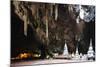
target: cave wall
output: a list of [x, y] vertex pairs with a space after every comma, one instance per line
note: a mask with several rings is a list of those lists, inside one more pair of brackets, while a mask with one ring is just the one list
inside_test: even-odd
[[[27, 50], [31, 50], [33, 51], [38, 49], [44, 52], [41, 53], [47, 53], [52, 52], [51, 53], [55, 51], [53, 50], [57, 50], [57, 52], [61, 53], [63, 52], [63, 48], [66, 40], [66, 41], [68, 45], [68, 49], [69, 53], [75, 53], [76, 48], [77, 44], [77, 40], [78, 40], [77, 36], [81, 36], [80, 34], [82, 31], [82, 35], [80, 43], [79, 41], [80, 46], [79, 51], [81, 53], [85, 53], [87, 52], [90, 41], [90, 38], [94, 39], [93, 40], [93, 46], [95, 51], [95, 21], [91, 21], [91, 23], [85, 23], [85, 21], [79, 21], [84, 23], [82, 25], [81, 27], [79, 24], [79, 28], [76, 22], [77, 15], [78, 14], [74, 12], [76, 11], [70, 9], [71, 7], [75, 5], [68, 4], [66, 5], [61, 4], [43, 3], [36, 2], [18, 1], [11, 1], [11, 51], [12, 55], [15, 55], [14, 51], [15, 52], [19, 51], [20, 48], [22, 51]], [[48, 52], [45, 52], [46, 51]]]

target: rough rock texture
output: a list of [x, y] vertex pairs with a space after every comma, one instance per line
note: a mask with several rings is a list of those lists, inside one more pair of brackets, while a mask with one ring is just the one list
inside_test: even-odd
[[[19, 23], [23, 25], [19, 27], [20, 32], [19, 30], [18, 32], [22, 34], [16, 34], [15, 32], [13, 37], [12, 35], [12, 38], [16, 36], [18, 35], [20, 37], [17, 39], [22, 38], [22, 40], [20, 40], [22, 44], [21, 44], [22, 46], [23, 42], [25, 43], [22, 47], [21, 49], [25, 47], [25, 49], [33, 49], [31, 50], [40, 49], [42, 52], [50, 54], [49, 52], [53, 52], [56, 51], [60, 53], [62, 53], [64, 44], [65, 44], [65, 39], [68, 45], [68, 49], [69, 53], [71, 53], [75, 52], [76, 46], [77, 42], [76, 44], [78, 37], [81, 35], [79, 35], [83, 30], [85, 26], [85, 25], [84, 21], [79, 21], [82, 23], [78, 24], [76, 23], [76, 19], [78, 15], [78, 13], [74, 11], [73, 5], [67, 5], [57, 4], [41, 3], [43, 4], [39, 3], [29, 2], [25, 1], [27, 2], [21, 1], [12, 1], [11, 3], [12, 9], [11, 7], [12, 15], [11, 17], [15, 17], [15, 15], [18, 19], [19, 17], [19, 21], [14, 20], [11, 22], [17, 22], [14, 24], [21, 22]], [[36, 49], [35, 46], [36, 46], [38, 45], [38, 46]], [[15, 30], [18, 28], [14, 29]], [[12, 45], [14, 44], [13, 42]], [[12, 25], [13, 27], [13, 24]], [[12, 31], [13, 33], [13, 30]]]

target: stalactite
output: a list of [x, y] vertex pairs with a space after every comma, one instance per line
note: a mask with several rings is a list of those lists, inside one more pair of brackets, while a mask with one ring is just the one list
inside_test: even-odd
[[24, 4], [20, 4], [23, 2], [19, 2], [15, 1], [13, 3], [15, 7], [15, 12], [19, 17], [20, 19], [24, 21], [24, 35], [27, 36], [27, 30], [29, 22], [28, 14], [28, 10], [25, 8]]
[[55, 20], [57, 20], [58, 16], [58, 5], [55, 5]]
[[46, 21], [45, 19], [46, 23], [46, 37], [48, 40], [48, 22], [47, 11], [46, 13]]
[[51, 11], [51, 17], [53, 13], [53, 5], [51, 3], [50, 13]]
[[24, 35], [27, 36], [27, 30], [28, 26], [27, 28], [28, 25], [27, 16], [24, 16]]
[[28, 10], [24, 8], [26, 7], [22, 6], [23, 8], [24, 13], [23, 17], [24, 23], [24, 35], [27, 36], [27, 30], [29, 21], [28, 14]]
[[83, 20], [84, 18], [84, 11], [81, 5], [79, 7], [80, 12], [79, 13], [80, 18]]
[[79, 20], [79, 15], [76, 19], [76, 23], [80, 23]]
[[47, 46], [48, 44], [48, 10], [46, 6], [46, 20], [45, 18], [46, 26], [46, 36]]

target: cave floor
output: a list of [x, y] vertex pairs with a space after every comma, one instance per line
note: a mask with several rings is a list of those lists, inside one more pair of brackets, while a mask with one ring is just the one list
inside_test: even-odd
[[30, 66], [37, 65], [41, 65], [54, 64], [58, 64], [65, 63], [63, 64], [71, 63], [75, 63], [88, 62], [92, 62], [94, 60], [75, 60], [61, 59], [45, 59], [43, 60], [33, 60], [27, 61], [23, 61], [12, 63], [11, 62], [11, 67], [14, 67], [12, 66], [16, 67], [21, 66], [19, 67], [24, 66]]

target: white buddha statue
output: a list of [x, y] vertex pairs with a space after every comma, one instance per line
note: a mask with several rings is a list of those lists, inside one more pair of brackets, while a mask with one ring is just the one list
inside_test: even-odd
[[68, 56], [69, 55], [68, 50], [67, 43], [66, 45], [66, 41], [65, 39], [64, 51], [63, 50], [63, 55]]
[[92, 45], [92, 38], [90, 41], [90, 45], [87, 53], [88, 59], [93, 59], [94, 57], [95, 59], [94, 52]]

